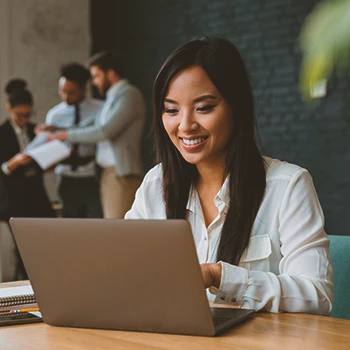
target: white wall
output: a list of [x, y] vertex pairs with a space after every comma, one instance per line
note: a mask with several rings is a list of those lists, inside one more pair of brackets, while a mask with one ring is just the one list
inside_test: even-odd
[[[88, 58], [90, 50], [89, 19], [89, 0], [0, 0], [0, 85], [1, 89], [0, 106], [0, 122], [2, 123], [6, 118], [3, 89], [7, 79], [14, 76], [26, 79], [34, 96], [36, 114], [33, 118], [33, 122], [43, 122], [49, 108], [59, 102], [57, 94], [57, 83], [59, 76], [59, 69], [62, 64], [72, 61], [83, 62]], [[55, 178], [49, 175], [47, 184], [51, 198], [55, 199], [57, 195], [55, 191]]]

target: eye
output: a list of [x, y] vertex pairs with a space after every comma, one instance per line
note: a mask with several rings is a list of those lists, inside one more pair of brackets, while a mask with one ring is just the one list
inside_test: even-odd
[[206, 112], [212, 111], [215, 107], [214, 105], [204, 105], [206, 106], [201, 106], [196, 109], [199, 112], [205, 113]]
[[166, 108], [165, 107], [164, 112], [170, 115], [175, 115], [178, 111], [177, 109], [173, 108]]

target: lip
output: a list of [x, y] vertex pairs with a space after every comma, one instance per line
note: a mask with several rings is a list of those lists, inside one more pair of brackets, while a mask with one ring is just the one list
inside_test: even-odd
[[206, 139], [199, 143], [195, 145], [188, 145], [183, 142], [183, 137], [179, 137], [181, 146], [187, 151], [192, 152], [196, 152], [200, 150], [205, 145], [209, 138], [208, 136], [198, 136], [194, 137], [185, 137], [185, 139], [189, 140], [193, 140], [202, 137], [206, 137]]
[[179, 136], [180, 139], [193, 140], [204, 137], [208, 138], [210, 136], [206, 135], [198, 135], [194, 136]]

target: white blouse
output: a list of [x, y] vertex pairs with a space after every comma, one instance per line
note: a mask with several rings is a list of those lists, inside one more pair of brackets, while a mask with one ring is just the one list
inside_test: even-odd
[[[208, 299], [214, 299], [214, 302], [231, 304], [246, 308], [276, 312], [303, 312], [327, 315], [331, 312], [333, 300], [333, 273], [329, 253], [329, 240], [324, 230], [324, 218], [311, 177], [307, 171], [295, 165], [265, 157], [267, 176], [266, 192], [254, 223], [248, 248], [244, 252], [238, 267], [222, 261], [222, 276], [219, 289], [212, 287], [207, 291]], [[197, 192], [193, 188], [188, 201], [186, 218], [191, 226], [198, 257], [200, 263], [215, 263], [220, 236], [229, 203], [228, 177], [213, 201], [219, 213], [213, 222], [206, 228]], [[132, 208], [126, 215], [124, 219], [166, 219], [165, 204], [162, 197], [162, 166], [158, 165], [149, 171], [137, 192]]]

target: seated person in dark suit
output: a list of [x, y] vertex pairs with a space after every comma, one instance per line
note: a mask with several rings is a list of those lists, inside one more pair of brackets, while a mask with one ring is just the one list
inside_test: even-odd
[[0, 179], [2, 192], [0, 196], [2, 202], [0, 216], [0, 220], [9, 220], [10, 217], [53, 217], [55, 216], [43, 184], [43, 173], [39, 166], [27, 155], [23, 152], [27, 145], [35, 136], [34, 132], [35, 124], [29, 122], [33, 107], [33, 98], [30, 92], [26, 89], [17, 89], [8, 92], [7, 110], [9, 114], [9, 119], [0, 126]]

